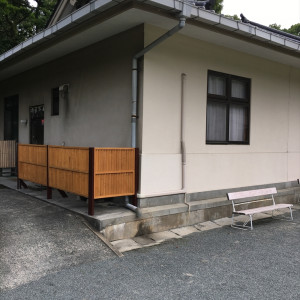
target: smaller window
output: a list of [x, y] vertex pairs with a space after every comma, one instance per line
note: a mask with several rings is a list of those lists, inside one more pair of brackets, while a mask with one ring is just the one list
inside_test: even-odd
[[52, 89], [52, 93], [51, 110], [51, 114], [52, 116], [57, 115], [59, 115], [59, 88], [57, 87], [58, 88], [54, 88]]

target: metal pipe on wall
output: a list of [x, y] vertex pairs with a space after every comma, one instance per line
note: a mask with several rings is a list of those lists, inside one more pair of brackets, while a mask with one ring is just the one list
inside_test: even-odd
[[183, 73], [181, 75], [181, 109], [180, 128], [180, 142], [181, 150], [182, 170], [182, 190], [185, 190], [185, 176], [186, 158], [185, 137], [184, 132], [184, 109], [185, 105], [184, 104], [185, 100], [186, 80], [186, 75], [187, 74]]
[[[132, 104], [131, 127], [131, 147], [136, 149], [137, 145], [137, 104], [138, 98], [137, 100], [138, 86], [138, 59], [156, 46], [170, 37], [182, 29], [185, 25], [186, 20], [181, 11], [180, 17], [179, 24], [177, 25], [150, 44], [138, 53], [134, 55], [132, 62]], [[129, 203], [128, 197], [126, 197], [125, 202], [125, 207], [137, 213], [139, 216], [139, 208]]]
[[136, 127], [137, 127], [136, 123], [137, 115], [137, 100], [138, 82], [138, 59], [156, 46], [170, 37], [179, 31], [185, 26], [186, 18], [181, 15], [180, 18], [179, 24], [157, 39], [142, 50], [135, 55], [134, 56], [132, 62], [132, 114], [131, 118], [132, 130], [132, 135], [131, 144], [132, 148], [136, 148], [136, 136], [137, 132]]

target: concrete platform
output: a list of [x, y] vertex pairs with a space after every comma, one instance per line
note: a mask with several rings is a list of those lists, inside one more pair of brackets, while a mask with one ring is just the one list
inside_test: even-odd
[[47, 199], [47, 195], [46, 188], [40, 185], [25, 181], [28, 186], [28, 189], [17, 189], [17, 181], [16, 177], [0, 177], [0, 184], [12, 189], [39, 199], [48, 203], [64, 208], [73, 212], [81, 215], [87, 219], [95, 225], [97, 229], [103, 228], [108, 225], [112, 225], [118, 222], [122, 223], [132, 221], [136, 219], [136, 214], [128, 209], [122, 207], [122, 204], [119, 205], [111, 199], [103, 199], [95, 200], [95, 216], [88, 216], [88, 208], [87, 201], [81, 200], [79, 196], [70, 193], [66, 193], [68, 197], [66, 198], [62, 197], [57, 190], [53, 189], [52, 199]]

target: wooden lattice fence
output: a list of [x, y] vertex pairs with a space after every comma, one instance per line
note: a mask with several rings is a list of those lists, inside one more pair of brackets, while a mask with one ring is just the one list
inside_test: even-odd
[[88, 213], [94, 215], [94, 199], [122, 196], [131, 196], [136, 195], [137, 185], [137, 166], [136, 161], [137, 153], [137, 149], [133, 148], [93, 148], [31, 145], [18, 144], [18, 164], [19, 168], [18, 177], [18, 187], [25, 186], [24, 180], [26, 180], [47, 186], [47, 197], [52, 198], [51, 188], [55, 188], [59, 190], [68, 192], [80, 195], [89, 199], [88, 206]]

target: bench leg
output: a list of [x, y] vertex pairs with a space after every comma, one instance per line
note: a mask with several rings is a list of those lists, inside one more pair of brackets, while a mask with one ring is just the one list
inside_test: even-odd
[[282, 216], [280, 217], [274, 216], [274, 211], [279, 211], [282, 209], [278, 209], [272, 210], [272, 218], [274, 219], [281, 220], [291, 220], [292, 222], [293, 218], [292, 211], [292, 207], [288, 207], [290, 211], [290, 219], [288, 217]]
[[289, 207], [291, 216], [291, 220], [293, 220], [292, 209], [293, 208]]
[[[242, 225], [235, 224], [234, 219], [234, 214], [232, 214], [232, 222], [231, 227], [234, 228], [246, 230], [249, 229], [253, 230], [252, 217], [252, 215], [249, 215], [249, 220], [245, 221]], [[247, 226], [248, 222], [249, 223], [249, 221], [251, 226]]]
[[253, 230], [253, 221], [252, 223], [253, 219], [252, 221], [252, 215], [249, 215], [250, 218], [251, 230]]

